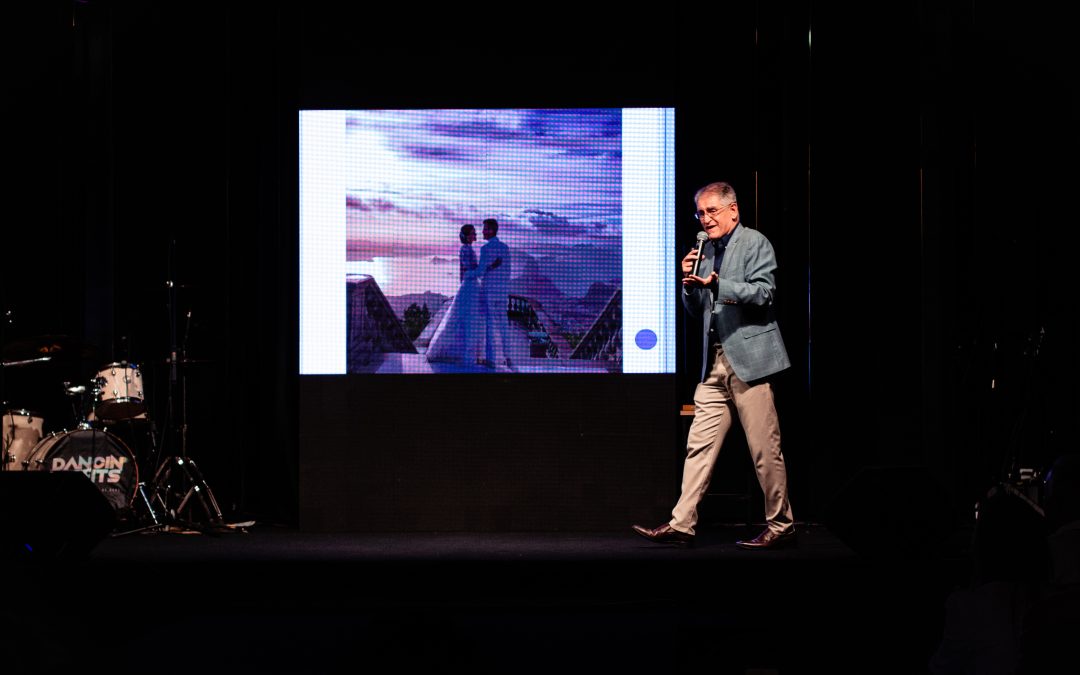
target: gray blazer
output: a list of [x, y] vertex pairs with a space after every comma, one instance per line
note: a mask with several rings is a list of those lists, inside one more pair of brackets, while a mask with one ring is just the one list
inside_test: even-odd
[[[702, 317], [702, 382], [706, 378], [709, 368], [709, 347], [711, 341], [720, 341], [728, 360], [739, 378], [746, 382], [772, 375], [791, 366], [775, 317], [774, 306], [776, 258], [774, 250], [768, 239], [757, 230], [745, 228], [739, 223], [733, 231], [724, 254], [716, 285], [709, 288], [684, 289], [681, 295], [684, 307], [693, 317]], [[712, 273], [714, 257], [712, 247], [707, 245], [699, 276], [706, 277]]]

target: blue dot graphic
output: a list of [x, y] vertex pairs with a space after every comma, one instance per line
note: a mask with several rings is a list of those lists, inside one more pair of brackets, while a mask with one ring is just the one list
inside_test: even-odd
[[635, 342], [638, 348], [644, 350], [649, 350], [656, 346], [657, 342], [657, 335], [652, 330], [644, 329], [635, 334]]

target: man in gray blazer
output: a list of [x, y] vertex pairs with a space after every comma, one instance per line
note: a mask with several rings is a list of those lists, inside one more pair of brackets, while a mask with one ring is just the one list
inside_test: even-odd
[[708, 238], [703, 245], [700, 266], [696, 249], [682, 259], [683, 284], [682, 301], [687, 313], [702, 320], [703, 370], [694, 394], [695, 412], [688, 436], [681, 492], [670, 521], [654, 529], [633, 525], [634, 532], [653, 542], [685, 546], [693, 543], [698, 516], [697, 507], [705, 493], [722, 444], [737, 415], [744, 431], [764, 498], [766, 529], [754, 539], [735, 542], [740, 548], [763, 549], [788, 545], [795, 541], [794, 521], [788, 496], [786, 467], [781, 450], [779, 424], [769, 377], [791, 366], [774, 314], [776, 258], [771, 242], [759, 231], [742, 226], [734, 189], [728, 183], [718, 182], [704, 186], [695, 194], [696, 216]]

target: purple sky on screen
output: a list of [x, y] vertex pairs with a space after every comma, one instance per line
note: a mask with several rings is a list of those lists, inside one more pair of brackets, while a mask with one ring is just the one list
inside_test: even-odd
[[403, 255], [456, 256], [459, 245], [457, 234], [462, 223], [476, 224], [480, 244], [481, 220], [493, 217], [500, 222], [499, 237], [512, 246], [534, 251], [592, 244], [618, 249], [621, 233], [621, 110], [615, 109], [531, 110], [450, 110], [355, 111], [347, 113], [346, 166], [348, 259], [358, 261]]

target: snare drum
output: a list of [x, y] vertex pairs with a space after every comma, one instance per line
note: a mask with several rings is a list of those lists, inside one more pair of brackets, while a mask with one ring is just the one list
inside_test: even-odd
[[109, 363], [99, 371], [94, 379], [95, 413], [97, 419], [113, 421], [133, 418], [145, 412], [143, 380], [141, 372], [136, 364], [124, 362]]
[[138, 488], [138, 468], [134, 457], [128, 447], [116, 436], [108, 432], [96, 429], [78, 429], [71, 431], [52, 433], [41, 440], [33, 449], [26, 464], [27, 471], [82, 471], [102, 493], [117, 513], [121, 514], [133, 504]]
[[25, 469], [28, 458], [35, 445], [43, 438], [43, 418], [23, 409], [10, 409], [3, 412], [2, 433], [0, 440], [2, 447], [2, 464], [0, 470], [11, 471], [20, 471]]

